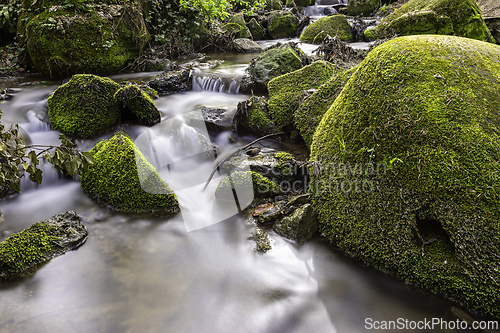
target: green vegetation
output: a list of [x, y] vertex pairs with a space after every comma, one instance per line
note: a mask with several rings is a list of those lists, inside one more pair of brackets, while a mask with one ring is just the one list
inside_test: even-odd
[[460, 36], [495, 43], [494, 39], [485, 24], [479, 8], [474, 0], [410, 0], [406, 4], [383, 19], [377, 27], [376, 32], [379, 38], [388, 37], [395, 35], [438, 34]]
[[83, 191], [97, 202], [118, 212], [160, 215], [169, 215], [179, 212], [179, 205], [175, 196], [170, 188], [161, 178], [152, 165], [148, 162], [129, 137], [123, 133], [117, 133], [111, 139], [100, 141], [91, 151], [95, 162], [81, 176], [81, 184]]
[[347, 41], [351, 40], [352, 36], [351, 32], [351, 28], [344, 15], [332, 15], [318, 20], [308, 26], [303, 32], [300, 37], [300, 41], [310, 43], [319, 44], [323, 41], [327, 34], [333, 37], [337, 36], [343, 41]]
[[368, 16], [371, 14], [378, 8], [380, 0], [349, 0], [348, 4], [347, 5], [347, 15], [352, 16], [357, 16], [361, 14], [364, 16]]
[[122, 88], [121, 88], [114, 94], [114, 98], [121, 107], [122, 108], [121, 117], [122, 122], [127, 121], [136, 122], [143, 125], [149, 126], [153, 126], [161, 121], [161, 116], [159, 111], [149, 95], [138, 87], [134, 85], [128, 85]]
[[270, 13], [267, 25], [267, 29], [270, 36], [274, 39], [293, 37], [297, 37], [298, 19], [295, 15], [290, 12], [286, 11], [274, 11]]
[[[321, 121], [313, 137], [311, 160], [322, 164], [322, 173], [313, 174], [311, 188], [323, 235], [354, 257], [403, 280], [462, 303], [472, 310], [499, 316], [500, 292], [500, 208], [499, 204], [500, 182], [500, 46], [465, 38], [445, 36], [411, 36], [394, 39], [372, 50], [358, 68]], [[342, 164], [355, 171], [339, 172]]]
[[76, 136], [87, 138], [110, 129], [117, 124], [120, 118], [120, 111], [119, 106], [114, 97], [115, 93], [120, 89], [119, 85], [110, 79], [89, 74], [79, 74], [74, 76], [66, 83], [57, 88], [53, 95], [48, 98], [47, 103], [49, 108], [48, 112], [54, 129]]
[[234, 200], [232, 189], [235, 188], [243, 189], [252, 187], [256, 198], [263, 198], [278, 195], [281, 193], [280, 188], [277, 184], [254, 171], [236, 171], [231, 173], [231, 175], [226, 177], [219, 182], [214, 196], [219, 199]]

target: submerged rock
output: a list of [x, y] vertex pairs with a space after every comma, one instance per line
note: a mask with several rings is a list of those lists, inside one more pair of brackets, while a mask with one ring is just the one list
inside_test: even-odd
[[446, 36], [410, 36], [393, 39], [372, 50], [358, 68], [323, 118], [314, 134], [311, 152], [311, 161], [322, 164], [321, 172], [315, 173], [310, 187], [321, 228], [321, 233], [349, 254], [403, 280], [462, 303], [472, 310], [496, 316], [500, 316], [500, 240], [499, 225], [500, 161], [500, 46], [466, 38]]
[[114, 94], [121, 88], [118, 84], [110, 79], [89, 74], [79, 74], [73, 76], [68, 82], [57, 88], [53, 94], [47, 100], [48, 112], [53, 129], [78, 137], [87, 138], [108, 130], [117, 124], [120, 119], [120, 110], [118, 104], [114, 98]]
[[182, 69], [174, 70], [160, 74], [151, 78], [147, 83], [147, 85], [154, 89], [162, 96], [188, 91], [192, 89], [192, 70], [185, 68], [180, 68]]
[[152, 126], [160, 122], [161, 118], [160, 112], [148, 94], [135, 85], [127, 85], [116, 92], [114, 96], [117, 102], [122, 107], [121, 118], [122, 122], [126, 121], [139, 124], [141, 125]]
[[479, 8], [474, 0], [431, 0], [427, 1], [415, 0], [410, 0], [406, 4], [383, 19], [377, 27], [376, 33], [379, 38], [390, 37], [394, 35], [408, 35], [429, 34], [452, 35], [470, 38], [494, 43], [494, 40], [484, 21]]
[[145, 158], [128, 136], [123, 133], [117, 133], [111, 139], [98, 142], [91, 151], [94, 160], [86, 172], [81, 175], [81, 184], [83, 191], [98, 203], [118, 212], [157, 215], [169, 215], [179, 212], [179, 205], [175, 195], [168, 185], [161, 178], [156, 170]]
[[342, 41], [348, 41], [352, 39], [351, 28], [345, 16], [343, 15], [334, 15], [322, 18], [309, 25], [302, 33], [300, 37], [300, 41], [315, 44], [320, 44], [328, 34], [332, 37], [338, 36]]
[[73, 211], [68, 212], [55, 215], [49, 219], [38, 222], [26, 229], [10, 236], [4, 241], [0, 243], [0, 280], [10, 280], [19, 279], [33, 274], [40, 265], [48, 261], [52, 258], [63, 254], [68, 251], [76, 249], [86, 241], [88, 233], [86, 229], [80, 222], [79, 216]]

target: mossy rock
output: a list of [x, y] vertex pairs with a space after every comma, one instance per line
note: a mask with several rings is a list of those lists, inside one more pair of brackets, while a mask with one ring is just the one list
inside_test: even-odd
[[267, 22], [267, 30], [272, 39], [295, 37], [297, 36], [297, 30], [299, 21], [297, 17], [292, 13], [288, 11], [274, 11], [270, 13]]
[[121, 17], [115, 21], [111, 13], [107, 19], [107, 13], [100, 14], [93, 11], [83, 14], [76, 14], [60, 10], [51, 11], [47, 10], [31, 18], [26, 25], [27, 50], [36, 70], [49, 77], [63, 77], [78, 73], [92, 73], [96, 74], [113, 72], [122, 68], [130, 61], [136, 58], [149, 37], [141, 13], [135, 8], [124, 5], [121, 9]]
[[235, 34], [235, 38], [244, 38], [253, 39], [252, 35], [250, 31], [246, 25], [242, 25], [235, 23], [230, 23], [232, 22], [225, 24], [225, 29], [228, 33], [232, 34], [233, 33]]
[[481, 12], [474, 0], [410, 0], [406, 4], [383, 19], [377, 27], [376, 32], [379, 38], [390, 37], [397, 35], [403, 36], [407, 35], [430, 34], [452, 35], [470, 38], [494, 43], [495, 42], [483, 19]]
[[274, 78], [296, 70], [303, 67], [303, 63], [301, 58], [293, 47], [285, 44], [285, 45], [280, 46], [268, 49], [263, 52], [256, 58], [252, 60], [247, 70], [254, 82], [267, 87], [267, 84]]
[[339, 72], [329, 80], [323, 84], [309, 97], [303, 102], [293, 114], [295, 127], [299, 130], [301, 136], [304, 140], [307, 146], [310, 147], [312, 142], [313, 136], [316, 129], [324, 115], [333, 103], [344, 87], [347, 82], [355, 72], [357, 67], [345, 71]]
[[278, 0], [266, 0], [266, 2], [265, 9], [269, 11], [277, 10], [281, 10], [283, 8], [283, 4], [282, 1]]
[[315, 44], [320, 44], [328, 34], [332, 37], [338, 36], [342, 41], [348, 41], [352, 39], [351, 28], [344, 15], [333, 15], [326, 17], [322, 18], [309, 25], [303, 32], [300, 37], [300, 41]]
[[118, 212], [165, 216], [179, 212], [179, 205], [175, 195], [169, 187], [161, 178], [153, 166], [148, 162], [129, 137], [123, 133], [117, 133], [111, 139], [100, 141], [91, 151], [94, 160], [86, 172], [81, 175], [81, 184], [83, 191], [98, 203]]
[[234, 200], [232, 188], [238, 188], [240, 192], [243, 189], [253, 189], [255, 198], [264, 198], [279, 195], [281, 191], [278, 185], [265, 177], [253, 171], [235, 171], [229, 176], [222, 179], [217, 186], [215, 194], [215, 198], [222, 200]]
[[370, 42], [374, 41], [378, 39], [378, 36], [376, 31], [376, 27], [369, 27], [363, 31], [364, 38], [369, 42]]
[[352, 16], [356, 16], [361, 15], [368, 16], [374, 12], [378, 7], [379, 3], [379, 0], [349, 0], [347, 6], [347, 15]]
[[4, 241], [0, 243], [0, 280], [11, 280], [20, 279], [32, 275], [40, 265], [48, 261], [54, 257], [61, 255], [68, 251], [75, 249], [85, 242], [88, 234], [86, 229], [80, 222], [79, 216], [73, 211], [55, 215], [49, 219], [38, 222], [26, 229], [10, 236]]
[[120, 110], [118, 104], [114, 98], [114, 94], [121, 88], [118, 84], [110, 79], [89, 74], [79, 74], [73, 76], [68, 82], [57, 88], [53, 94], [47, 100], [49, 116], [54, 129], [77, 137], [88, 138], [100, 133], [108, 130], [117, 124], [120, 119]]
[[114, 94], [114, 98], [122, 109], [121, 114], [121, 118], [122, 122], [128, 122], [137, 123], [141, 125], [152, 126], [160, 122], [161, 120], [161, 116], [159, 111], [149, 95], [145, 92], [135, 85], [128, 85], [121, 88]]
[[318, 230], [318, 224], [314, 207], [310, 204], [306, 204], [295, 209], [291, 214], [280, 219], [273, 226], [273, 230], [279, 235], [288, 239], [293, 240], [299, 243], [302, 243], [310, 239], [314, 233]]
[[335, 72], [335, 68], [330, 62], [319, 60], [298, 70], [275, 78], [269, 82], [268, 87], [270, 98], [268, 104], [269, 116], [279, 130], [284, 130], [286, 126], [294, 124], [294, 113], [299, 108], [300, 102], [300, 94], [305, 90], [317, 88], [330, 79], [331, 79]]
[[249, 29], [254, 40], [260, 40], [264, 39], [265, 35], [265, 31], [263, 27], [259, 24], [255, 18], [252, 18], [247, 25], [248, 29]]
[[297, 7], [305, 7], [310, 6], [315, 4], [315, 1], [311, 0], [286, 0], [286, 6], [289, 7], [293, 7], [293, 4], [294, 2]]
[[146, 84], [156, 91], [162, 96], [178, 93], [185, 92], [191, 90], [193, 81], [192, 76], [192, 70], [184, 67], [179, 69], [166, 72], [153, 77]]
[[274, 123], [270, 118], [268, 113], [267, 102], [265, 99], [257, 96], [252, 96], [249, 100], [240, 102], [237, 107], [237, 110], [234, 118], [234, 122], [239, 133], [249, 133], [261, 137], [268, 134], [279, 133]]
[[499, 202], [500, 184], [500, 46], [462, 37], [421, 35], [393, 39], [372, 50], [358, 68], [323, 118], [314, 135], [311, 151], [311, 161], [321, 163], [322, 174], [313, 176], [310, 189], [321, 226], [322, 234], [352, 256], [405, 281], [457, 301], [475, 311], [500, 317], [500, 209]]

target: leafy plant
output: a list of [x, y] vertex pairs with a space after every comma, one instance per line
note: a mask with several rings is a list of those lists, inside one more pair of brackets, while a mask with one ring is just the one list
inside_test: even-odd
[[[51, 163], [60, 172], [66, 173], [73, 177], [75, 175], [86, 170], [88, 166], [93, 161], [91, 152], [82, 152], [76, 149], [74, 143], [66, 138], [62, 133], [60, 136], [61, 146], [41, 145], [25, 145], [19, 134], [19, 128], [17, 124], [11, 126], [6, 129], [4, 124], [0, 122], [0, 160], [1, 164], [0, 173], [0, 189], [10, 189], [16, 192], [21, 192], [20, 185], [20, 180], [27, 172], [29, 175], [29, 179], [39, 185], [42, 181], [42, 171], [39, 167], [41, 161]], [[3, 114], [0, 109], [0, 119]]]

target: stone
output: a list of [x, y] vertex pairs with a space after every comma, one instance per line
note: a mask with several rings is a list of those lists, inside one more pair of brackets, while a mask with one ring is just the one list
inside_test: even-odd
[[318, 230], [318, 223], [315, 210], [311, 204], [304, 204], [304, 205], [294, 210], [291, 214], [284, 217], [277, 221], [273, 226], [273, 230], [279, 235], [288, 239], [293, 240], [299, 243], [302, 243], [310, 239], [314, 233]]
[[262, 48], [261, 46], [250, 39], [246, 38], [239, 38], [234, 40], [233, 41], [233, 47], [237, 52], [244, 53], [258, 53], [262, 52]]
[[299, 20], [294, 14], [288, 11], [274, 11], [269, 14], [267, 21], [267, 30], [272, 39], [286, 38], [291, 37], [296, 37]]
[[364, 16], [369, 16], [377, 9], [379, 4], [379, 0], [349, 0], [347, 6], [347, 15], [352, 16], [357, 16], [362, 14]]
[[149, 95], [145, 92], [135, 85], [128, 85], [121, 88], [113, 95], [115, 99], [122, 109], [121, 114], [121, 122], [128, 122], [148, 126], [153, 126], [161, 121], [161, 115], [159, 111]]
[[147, 85], [154, 89], [162, 96], [188, 91], [192, 89], [192, 71], [188, 68], [183, 68], [171, 71], [160, 74], [151, 78], [147, 83]]
[[352, 37], [351, 28], [344, 15], [333, 15], [326, 17], [322, 18], [309, 25], [302, 33], [300, 37], [300, 41], [315, 44], [320, 44], [328, 34], [332, 37], [338, 36], [342, 41], [350, 41]]

